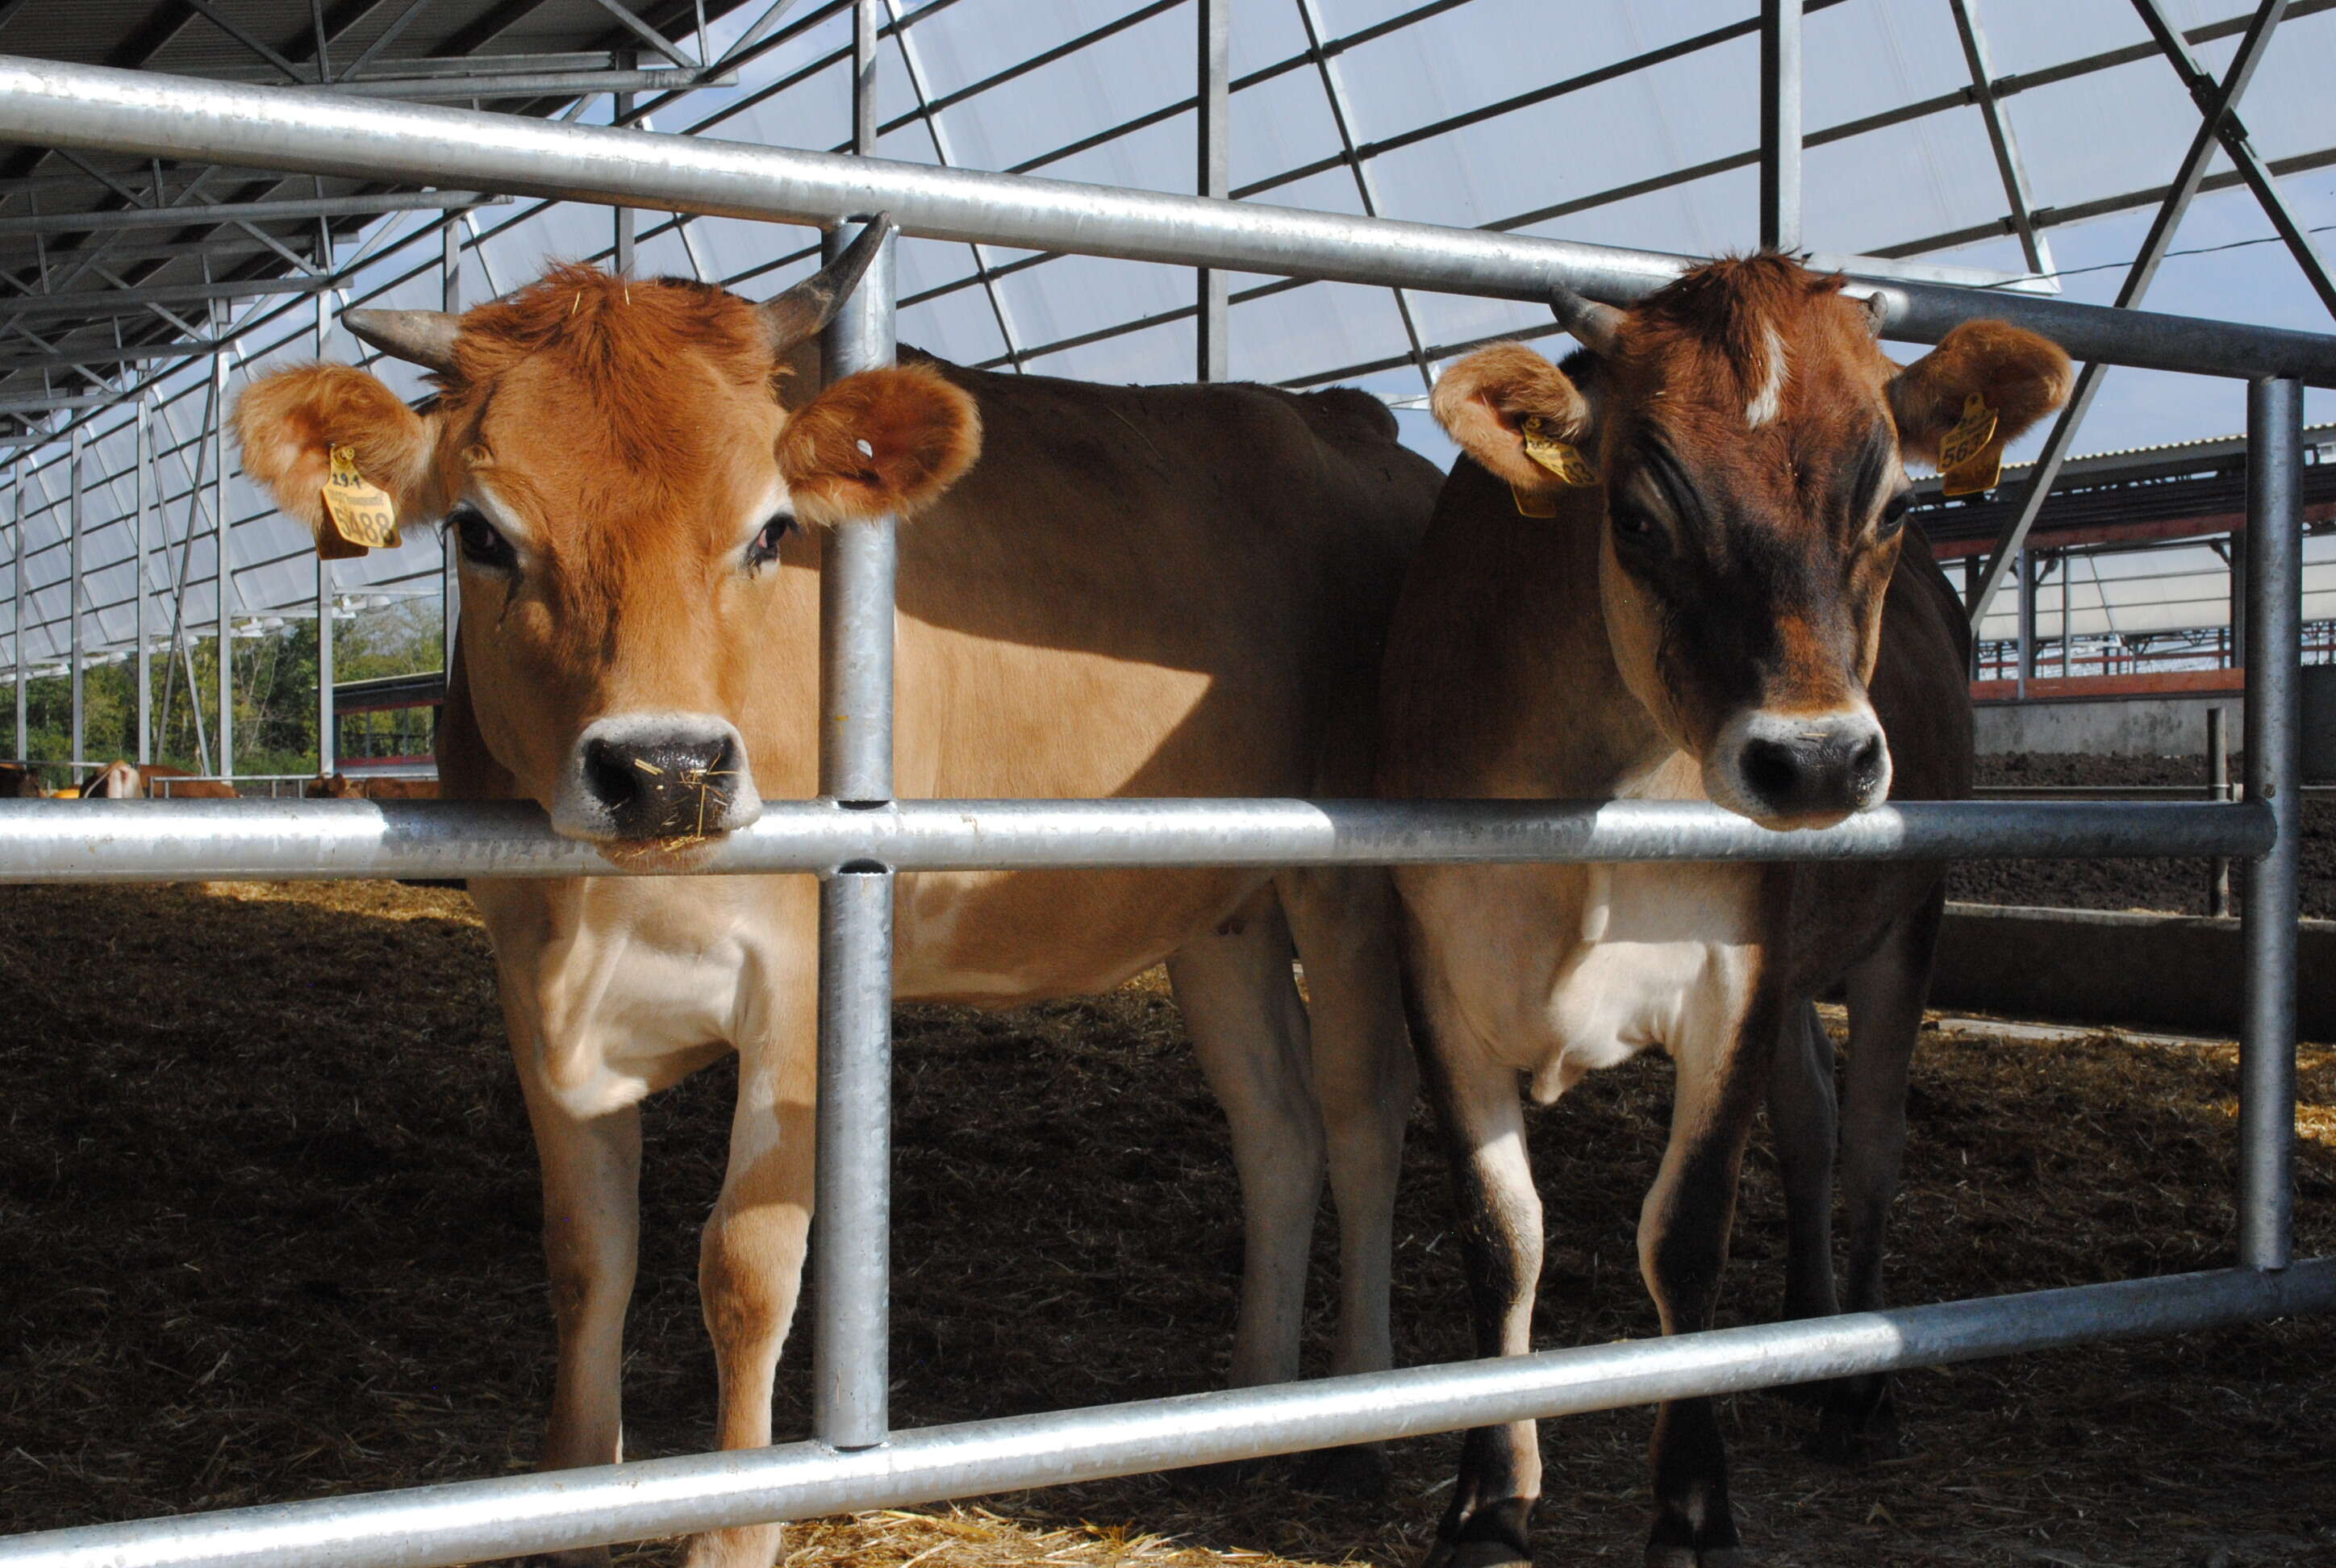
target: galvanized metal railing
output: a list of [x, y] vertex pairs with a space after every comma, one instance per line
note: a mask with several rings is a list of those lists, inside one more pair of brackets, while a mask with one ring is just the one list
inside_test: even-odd
[[[551, 833], [533, 808], [384, 803], [0, 803], [0, 881], [811, 872], [823, 876], [816, 1438], [814, 1442], [0, 1539], [0, 1568], [411, 1568], [1063, 1482], [2336, 1308], [2336, 1259], [2291, 1263], [2298, 844], [2301, 384], [2336, 385], [2336, 337], [1897, 282], [1875, 282], [1895, 337], [1932, 341], [1962, 319], [1999, 316], [2047, 333], [2086, 359], [2248, 379], [2250, 454], [2246, 802], [2239, 803], [1974, 803], [1886, 807], [1825, 831], [1777, 835], [1711, 806], [1646, 802], [893, 801], [891, 771], [891, 532], [881, 524], [843, 529], [823, 592], [826, 713], [821, 801], [772, 803], [760, 823], [679, 863], [619, 866]], [[2248, 902], [2236, 1268], [892, 1434], [886, 1409], [890, 956], [892, 874], [935, 869], [1412, 862], [1869, 859], [2142, 855], [2255, 856]], [[1678, 273], [1681, 258], [1543, 239], [0, 57], [0, 140], [442, 184], [698, 213], [830, 224], [885, 209], [911, 235], [1461, 293], [1541, 299], [1553, 281], [1611, 302], [1639, 297]], [[829, 345], [840, 366], [881, 363], [891, 352], [889, 281], [881, 268]]]

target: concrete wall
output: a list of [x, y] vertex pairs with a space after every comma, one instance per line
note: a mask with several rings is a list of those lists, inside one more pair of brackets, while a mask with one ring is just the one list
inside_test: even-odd
[[[2239, 921], [2228, 919], [1950, 903], [1942, 928], [1931, 998], [1932, 1008], [2000, 1013], [2024, 1019], [2050, 1019], [2234, 1037], [2241, 1024], [2243, 956]], [[2299, 1034], [2307, 1040], [2336, 1043], [2336, 920], [2302, 920], [2299, 959]]]
[[2217, 705], [2225, 708], [2229, 744], [2234, 751], [2243, 745], [2242, 698], [2234, 695], [2159, 696], [2127, 698], [2070, 698], [1980, 705], [1976, 710], [1976, 749], [1982, 755], [2024, 752], [2051, 755], [2197, 755], [2205, 753], [2206, 710]]

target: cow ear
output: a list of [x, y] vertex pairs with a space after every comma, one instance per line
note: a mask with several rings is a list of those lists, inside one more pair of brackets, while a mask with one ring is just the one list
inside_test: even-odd
[[1526, 493], [1548, 494], [1567, 487], [1565, 480], [1527, 454], [1528, 422], [1539, 422], [1532, 433], [1543, 441], [1573, 444], [1588, 439], [1591, 409], [1584, 396], [1555, 365], [1523, 344], [1504, 343], [1488, 346], [1452, 365], [1438, 380], [1429, 399], [1434, 416], [1454, 441], [1493, 473]]
[[234, 417], [244, 472], [268, 488], [280, 510], [307, 525], [321, 540], [328, 525], [322, 494], [335, 446], [351, 447], [357, 470], [392, 499], [401, 521], [435, 518], [450, 504], [435, 472], [436, 416], [418, 414], [374, 375], [348, 365], [318, 363], [279, 372], [254, 383], [238, 398]]
[[822, 525], [891, 513], [906, 518], [935, 502], [978, 461], [982, 447], [979, 413], [973, 397], [930, 367], [920, 365], [868, 371], [845, 377], [825, 389], [788, 421], [778, 443], [779, 466], [801, 517]]
[[1937, 463], [1942, 441], [1972, 413], [1970, 400], [1976, 395], [1994, 418], [1994, 435], [1981, 443], [2000, 449], [2064, 403], [2071, 390], [2072, 366], [2067, 352], [2043, 336], [1994, 319], [1966, 322], [1949, 332], [1931, 353], [1899, 372], [1889, 385], [1888, 396], [1903, 455], [1925, 463]]

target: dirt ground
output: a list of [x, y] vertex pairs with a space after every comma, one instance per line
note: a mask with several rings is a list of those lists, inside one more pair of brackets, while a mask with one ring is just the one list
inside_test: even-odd
[[[2063, 908], [2206, 914], [2210, 862], [2196, 861], [2119, 861], [1966, 862], [1951, 872], [1950, 897], [1971, 901]], [[2010, 754], [1980, 757], [1976, 781], [1982, 785], [2132, 785], [2202, 784], [2207, 781], [2205, 755], [2163, 757], [2094, 757]], [[2302, 912], [2312, 918], [2336, 918], [2336, 799], [2307, 794], [2303, 805]], [[2234, 865], [2234, 890], [2243, 898], [2246, 867]], [[2230, 773], [2234, 780], [2241, 776], [2241, 759], [2234, 755]]]
[[[0, 891], [0, 989], [12, 1009], [0, 1066], [0, 1533], [492, 1475], [531, 1464], [551, 1368], [533, 1165], [476, 921], [461, 893], [356, 884]], [[1222, 1127], [1164, 994], [1141, 981], [1111, 996], [998, 1015], [913, 1008], [900, 1014], [895, 1413], [907, 1427], [1212, 1387], [1224, 1365], [1236, 1284], [1237, 1212]], [[1967, 1365], [1905, 1378], [1908, 1457], [1851, 1473], [1802, 1456], [1809, 1414], [1765, 1394], [1725, 1403], [1747, 1544], [1786, 1564], [2336, 1564], [2336, 1322], [2321, 1320]], [[1917, 1302], [2218, 1265], [2230, 1258], [2234, 1050], [2095, 1037], [2042, 1044], [1936, 1030], [1918, 1059], [1907, 1193], [1895, 1217], [1894, 1296]], [[1367, 1505], [1297, 1496], [1280, 1466], [1226, 1493], [1144, 1478], [792, 1527], [785, 1557], [796, 1568], [964, 1568], [1008, 1563], [1411, 1563], [1445, 1497], [1456, 1438], [1401, 1445], [1392, 1495]], [[1553, 1347], [1654, 1332], [1634, 1262], [1633, 1223], [1662, 1140], [1669, 1067], [1649, 1060], [1592, 1077], [1532, 1125], [1552, 1230], [1537, 1338]], [[708, 1443], [715, 1380], [694, 1294], [696, 1234], [718, 1183], [729, 1075], [717, 1067], [649, 1104], [643, 1267], [629, 1341], [628, 1448], [636, 1457], [695, 1451]], [[1639, 1561], [1650, 1411], [1551, 1423], [1540, 1562]], [[1411, 1364], [1467, 1354], [1455, 1244], [1425, 1124], [1415, 1125], [1397, 1231], [1397, 1354]], [[2306, 1053], [2299, 1250], [2336, 1251], [2336, 1052]], [[1731, 1322], [1774, 1310], [1783, 1239], [1766, 1146], [1756, 1147], [1725, 1301]], [[805, 1354], [797, 1344], [780, 1379], [779, 1431], [806, 1431]]]

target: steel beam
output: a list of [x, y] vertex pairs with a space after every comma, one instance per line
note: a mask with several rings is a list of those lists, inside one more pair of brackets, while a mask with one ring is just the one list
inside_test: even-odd
[[77, 765], [84, 762], [85, 698], [82, 602], [84, 482], [83, 468], [85, 435], [78, 427], [73, 434], [69, 472], [67, 531], [68, 550], [68, 628], [70, 711], [70, 760]]
[[335, 279], [319, 277], [257, 278], [229, 284], [190, 284], [17, 296], [0, 297], [0, 319], [61, 315], [91, 317], [126, 313], [156, 304], [196, 303], [267, 296], [321, 292], [337, 286]]
[[2243, 909], [2245, 975], [2239, 1136], [2239, 1257], [2244, 1267], [2263, 1270], [2285, 1269], [2292, 1256], [2292, 1163], [2295, 1131], [2297, 949], [2302, 823], [2301, 810], [2301, 389], [2293, 381], [2264, 381], [2248, 386], [2248, 659], [2244, 702], [2246, 794], [2275, 821], [2277, 838], [2250, 872]]
[[229, 367], [224, 353], [213, 356], [212, 416], [210, 424], [214, 531], [218, 553], [216, 565], [217, 706], [215, 731], [219, 775], [230, 780], [234, 774], [234, 739], [232, 618], [233, 588], [231, 521], [227, 502], [225, 438]]
[[[1230, 190], [1230, 62], [1231, 0], [1197, 0], [1196, 142], [1197, 194], [1212, 200], [1226, 200]], [[1222, 268], [1196, 268], [1196, 380], [1207, 384], [1229, 379], [1229, 345], [1230, 278]]]
[[[2203, 119], [2171, 187], [2117, 296], [2114, 309], [2129, 311], [2146, 291], [2217, 148], [2223, 120], [2234, 110], [2261, 63], [2290, 0], [2263, 0], [2226, 72], [2216, 101]], [[1974, 629], [1985, 616], [1989, 603], [2026, 539], [2073, 444], [2074, 438], [2112, 360], [2085, 353], [2086, 364], [2030, 471], [2019, 511], [1991, 551], [1974, 596], [1965, 604], [1966, 616]]]
[[[1626, 303], [1663, 286], [1691, 263], [1683, 258], [1542, 239], [745, 144], [574, 125], [408, 103], [334, 98], [0, 55], [0, 139], [242, 163], [256, 158], [286, 169], [423, 181], [445, 178], [522, 194], [730, 217], [825, 224], [879, 209], [892, 212], [905, 232], [932, 238], [1523, 299], [1543, 300], [1553, 280], [1601, 299]], [[1997, 317], [2052, 336], [2081, 357], [2209, 375], [2284, 375], [2336, 385], [2336, 337], [2084, 306], [2059, 299], [1896, 282], [1871, 285], [1891, 337], [1932, 342], [1967, 318]]]
[[1802, 66], [1803, 0], [1762, 0], [1760, 43], [1761, 73], [1761, 137], [1759, 161], [1759, 244], [1766, 248], [1796, 252], [1803, 245], [1802, 158], [1803, 125]]
[[141, 766], [152, 761], [152, 695], [148, 609], [150, 598], [148, 548], [150, 501], [155, 497], [151, 404], [143, 394], [137, 401], [135, 418], [133, 576], [133, 633], [135, 639], [136, 760]]
[[[2328, 311], [2336, 315], [2336, 285], [2307, 229], [2293, 217], [2236, 114], [2223, 112], [2218, 119], [2218, 135], [2224, 151]], [[2179, 31], [2167, 22], [2156, 0], [2132, 0], [2135, 6], [2203, 114], [2216, 119], [2216, 83], [2191, 54]]]
[[[181, 228], [231, 223], [382, 215], [393, 211], [422, 209], [454, 210], [509, 201], [511, 198], [470, 191], [442, 190], [329, 198], [273, 200], [190, 207], [125, 209], [82, 213], [29, 214], [0, 217], [0, 236], [46, 236], [145, 228]], [[237, 90], [281, 97], [271, 90], [252, 88]], [[346, 171], [352, 177], [364, 177], [361, 168]], [[123, 75], [148, 75], [143, 73], [120, 73]]]
[[1978, 0], [1949, 0], [1972, 84], [1973, 102], [1981, 110], [2010, 213], [2011, 222], [2030, 272], [2048, 275], [2053, 270], [2049, 245], [2033, 221], [2033, 204], [2023, 163], [2010, 122], [1998, 101], [1985, 36], [1974, 10]]
[[28, 667], [24, 637], [26, 599], [24, 573], [25, 550], [24, 466], [21, 459], [10, 465], [15, 549], [12, 592], [12, 642], [14, 646], [14, 719], [16, 762], [27, 761], [27, 691]]

